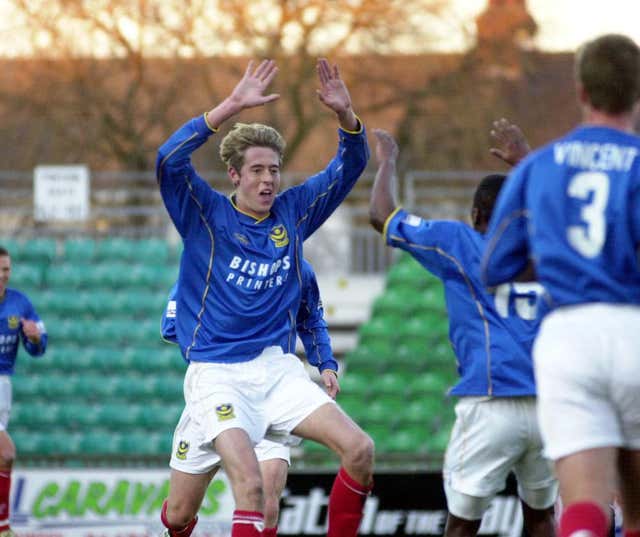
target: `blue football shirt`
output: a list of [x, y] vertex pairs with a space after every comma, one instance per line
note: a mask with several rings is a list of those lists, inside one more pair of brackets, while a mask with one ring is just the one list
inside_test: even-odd
[[236, 362], [254, 359], [267, 346], [281, 346], [285, 352], [294, 352], [296, 336], [296, 318], [301, 299], [303, 243], [333, 212], [348, 194], [366, 166], [369, 154], [364, 127], [357, 134], [340, 130], [337, 154], [324, 170], [278, 195], [268, 216], [259, 220], [239, 211], [232, 200], [213, 190], [196, 172], [191, 163], [190, 154], [207, 140], [212, 133], [202, 115], [188, 122], [171, 136], [158, 152], [157, 176], [163, 201], [173, 222], [182, 238], [184, 247], [180, 265], [176, 331], [177, 339], [185, 357], [191, 361]]
[[[315, 275], [311, 266], [307, 261], [303, 259], [302, 268], [302, 278], [303, 282], [301, 304], [296, 319], [297, 333], [303, 343], [308, 362], [321, 372], [328, 369], [338, 372], [338, 364], [333, 356], [327, 322], [324, 318], [324, 312]], [[163, 339], [171, 343], [177, 343], [175, 324], [177, 313], [177, 300], [178, 287], [175, 283], [170, 291], [167, 304], [161, 319], [161, 332]]]
[[[44, 325], [27, 296], [21, 292], [11, 288], [6, 288], [4, 297], [0, 301], [0, 374], [9, 375], [13, 374], [19, 346], [21, 341], [26, 351], [34, 357], [42, 356], [46, 350], [48, 337]], [[21, 319], [33, 320], [38, 324], [41, 334], [41, 338], [39, 344], [32, 343], [25, 335], [22, 329]]]
[[454, 221], [426, 220], [400, 209], [389, 217], [384, 232], [388, 245], [406, 250], [424, 267], [443, 282], [449, 322], [449, 335], [458, 363], [459, 381], [451, 391], [454, 396], [535, 396], [535, 389], [531, 350], [539, 324], [537, 305], [541, 289], [538, 283], [509, 283], [490, 293], [480, 280], [480, 259], [485, 246], [485, 237], [466, 224]]
[[561, 138], [532, 153], [517, 166], [510, 175], [497, 201], [488, 232], [488, 246], [483, 261], [483, 276], [490, 286], [512, 279], [531, 260], [534, 264], [538, 280], [544, 286], [549, 308], [582, 303], [599, 302], [640, 304], [640, 273], [638, 259], [640, 239], [640, 138], [626, 132], [599, 126], [580, 126]]

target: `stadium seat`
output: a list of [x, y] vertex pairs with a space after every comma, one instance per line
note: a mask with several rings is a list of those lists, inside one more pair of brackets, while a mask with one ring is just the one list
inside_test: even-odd
[[401, 396], [415, 377], [415, 375], [395, 372], [391, 372], [387, 373], [383, 373], [372, 379], [372, 390], [374, 395], [381, 395], [394, 394], [398, 396]]
[[42, 265], [47, 265], [56, 258], [57, 250], [57, 245], [55, 239], [43, 238], [34, 238], [36, 239], [25, 240], [19, 249], [18, 260], [19, 262], [24, 263], [25, 261], [38, 263]]
[[67, 262], [72, 263], [89, 264], [95, 257], [96, 246], [95, 241], [89, 238], [74, 238], [72, 239], [67, 239], [64, 243], [64, 257]]
[[138, 420], [138, 425], [149, 430], [173, 430], [177, 424], [183, 409], [183, 404], [148, 404], [142, 406]]
[[79, 448], [82, 453], [90, 456], [103, 455], [113, 455], [119, 453], [118, 448], [118, 437], [115, 433], [98, 430], [99, 431], [93, 430], [82, 436], [79, 442]]
[[406, 388], [408, 393], [412, 393], [412, 396], [419, 397], [423, 396], [436, 395], [444, 397], [449, 386], [449, 383], [447, 378], [434, 372], [425, 372], [414, 377]]
[[59, 415], [61, 425], [68, 430], [76, 430], [85, 431], [100, 424], [99, 417], [99, 412], [100, 407], [93, 405], [84, 404], [79, 400], [74, 400], [61, 405]]
[[138, 263], [149, 264], [164, 265], [168, 263], [170, 252], [169, 246], [166, 241], [161, 239], [152, 238], [150, 239], [142, 239], [137, 241], [136, 250], [137, 255], [136, 258]]
[[372, 388], [370, 377], [359, 372], [355, 368], [339, 378], [340, 388], [340, 394], [352, 394], [361, 397], [366, 397], [371, 392]]
[[[17, 263], [12, 264], [10, 286], [24, 292], [28, 289], [36, 289], [40, 288], [43, 282], [43, 270], [40, 266], [31, 264], [27, 262]], [[39, 295], [28, 295], [31, 300], [37, 307]]]
[[104, 261], [136, 262], [137, 258], [137, 249], [138, 245], [137, 241], [123, 238], [108, 238], [97, 241], [95, 254], [97, 260]]
[[385, 316], [375, 317], [360, 326], [359, 331], [360, 342], [366, 342], [384, 340], [392, 340], [395, 336], [402, 323], [400, 318], [394, 315], [387, 315]]
[[418, 428], [413, 428], [411, 429], [395, 431], [385, 438], [383, 443], [384, 450], [389, 452], [408, 453], [420, 453], [425, 451], [427, 439], [427, 431], [422, 431]]
[[97, 417], [98, 421], [102, 427], [115, 431], [120, 431], [134, 429], [139, 421], [141, 413], [141, 408], [139, 405], [123, 403], [114, 403], [106, 402], [97, 412]]

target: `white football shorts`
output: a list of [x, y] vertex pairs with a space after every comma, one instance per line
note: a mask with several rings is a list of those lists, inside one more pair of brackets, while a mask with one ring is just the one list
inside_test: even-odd
[[11, 377], [8, 375], [0, 375], [0, 431], [6, 431], [9, 423], [12, 404], [12, 390]]
[[557, 309], [544, 319], [534, 346], [534, 358], [539, 400], [538, 406], [539, 420], [547, 455], [555, 460], [580, 451], [602, 447], [622, 447], [635, 450], [640, 449], [640, 307], [599, 303]]
[[512, 470], [517, 477], [519, 497], [533, 509], [546, 509], [555, 503], [558, 491], [558, 484], [553, 474], [552, 463], [543, 456], [542, 442], [536, 419], [536, 399], [532, 397], [493, 398], [489, 397], [462, 397], [456, 405], [456, 419], [445, 456], [443, 472], [445, 490], [449, 510], [454, 516], [467, 520], [479, 520], [497, 493], [504, 489], [508, 475]]
[[[184, 383], [185, 408], [174, 433], [170, 467], [183, 472], [195, 474], [206, 473], [221, 463], [212, 442], [222, 431], [232, 428], [240, 428], [246, 431], [256, 447], [258, 460], [281, 458], [289, 462], [289, 447], [301, 441], [290, 433], [297, 425], [322, 405], [335, 402], [310, 378], [301, 360], [293, 354], [285, 354], [280, 347], [267, 347], [256, 359], [238, 363], [216, 363], [192, 362], [188, 367]], [[270, 441], [262, 444], [263, 439]]]

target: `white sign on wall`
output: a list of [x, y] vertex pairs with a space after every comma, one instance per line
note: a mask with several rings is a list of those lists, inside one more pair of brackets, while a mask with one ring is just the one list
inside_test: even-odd
[[34, 170], [34, 217], [36, 221], [73, 221], [86, 220], [89, 216], [89, 205], [90, 177], [88, 167], [83, 165], [75, 165], [61, 166], [37, 166]]

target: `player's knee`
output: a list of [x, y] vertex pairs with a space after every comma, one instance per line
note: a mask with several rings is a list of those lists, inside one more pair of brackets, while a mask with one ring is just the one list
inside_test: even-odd
[[238, 497], [244, 498], [247, 503], [257, 510], [261, 510], [264, 502], [263, 484], [260, 475], [248, 475], [237, 481], [236, 486], [235, 486]]
[[166, 517], [168, 524], [173, 528], [181, 528], [186, 526], [196, 517], [199, 506], [190, 504], [189, 502], [183, 500], [171, 501], [171, 500], [167, 502]]
[[345, 457], [348, 461], [349, 466], [355, 467], [363, 471], [367, 472], [372, 470], [373, 464], [375, 447], [373, 441], [370, 436], [363, 431], [359, 431], [354, 437], [348, 450]]

